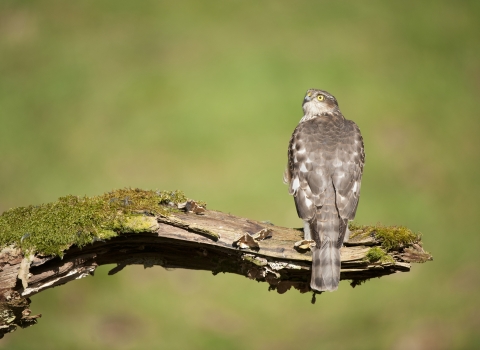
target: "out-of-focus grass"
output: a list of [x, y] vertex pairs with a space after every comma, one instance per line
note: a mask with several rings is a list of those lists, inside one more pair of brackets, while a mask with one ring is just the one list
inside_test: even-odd
[[353, 290], [344, 282], [338, 292], [321, 295], [313, 307], [307, 296], [292, 292], [282, 295], [268, 293], [265, 286], [238, 277], [186, 271], [143, 270], [134, 266], [113, 277], [105, 277], [105, 267], [96, 276], [33, 296], [33, 311], [45, 314], [38, 325], [6, 337], [0, 345], [8, 349], [28, 349], [43, 343], [47, 349], [158, 348], [236, 348], [289, 349], [301, 343], [303, 348], [410, 349], [474, 348], [480, 346], [478, 308], [478, 236], [474, 219], [478, 211], [479, 133], [480, 51], [480, 5], [476, 2], [323, 2], [301, 1], [234, 2], [94, 1], [75, 2], [45, 1], [1, 1], [0, 8], [0, 147], [2, 163], [0, 174], [0, 209], [51, 201], [66, 194], [95, 195], [116, 188], [183, 189], [189, 197], [205, 199], [211, 208], [289, 226], [299, 226], [293, 203], [281, 181], [288, 140], [301, 115], [300, 103], [307, 87], [323, 88], [336, 95], [345, 116], [356, 121], [364, 135], [367, 157], [357, 222], [365, 224], [401, 224], [423, 233], [423, 241], [436, 260], [413, 268], [411, 273], [374, 280]]

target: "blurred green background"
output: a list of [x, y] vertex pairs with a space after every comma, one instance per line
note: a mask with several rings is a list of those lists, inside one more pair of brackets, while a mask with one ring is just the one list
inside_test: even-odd
[[414, 265], [412, 272], [374, 280], [354, 289], [342, 281], [339, 291], [318, 296], [316, 305], [310, 305], [310, 296], [291, 291], [283, 295], [267, 291], [267, 284], [253, 282], [239, 276], [157, 268], [130, 267], [112, 277], [106, 276], [109, 266], [98, 269], [95, 277], [76, 281], [32, 297], [32, 312], [44, 314], [38, 325], [6, 336], [0, 343], [2, 349], [407, 349], [480, 349], [480, 278], [479, 237], [476, 219], [479, 212], [480, 1], [351, 1], [345, 2], [301, 1], [25, 1], [1, 0], [0, 9], [0, 210], [52, 201], [65, 194], [96, 195], [116, 188], [181, 189], [191, 198], [205, 200], [210, 208], [290, 227], [302, 226], [282, 179], [289, 137], [302, 115], [301, 104], [305, 90], [312, 87], [324, 89], [335, 95], [345, 116], [359, 124], [364, 137], [367, 157], [357, 223], [403, 224], [423, 235], [424, 245], [436, 260], [423, 265]]

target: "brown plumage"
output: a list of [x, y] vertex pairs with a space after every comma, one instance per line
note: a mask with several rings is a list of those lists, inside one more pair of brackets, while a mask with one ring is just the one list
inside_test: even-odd
[[284, 177], [285, 182], [289, 184], [289, 192], [294, 198], [298, 216], [304, 220], [304, 238], [314, 240], [316, 245], [313, 250], [311, 288], [317, 291], [332, 291], [337, 289], [340, 277], [340, 250], [344, 241], [348, 239], [348, 221], [354, 219], [359, 200], [361, 180], [365, 158], [363, 140], [358, 127], [354, 122], [345, 119], [339, 109], [336, 99], [325, 90], [309, 89], [303, 103], [304, 116], [294, 131], [290, 140], [288, 151], [288, 164]]

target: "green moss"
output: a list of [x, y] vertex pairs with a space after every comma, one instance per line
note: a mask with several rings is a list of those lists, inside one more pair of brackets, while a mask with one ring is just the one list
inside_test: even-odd
[[143, 232], [147, 232], [157, 228], [158, 226], [157, 218], [152, 216], [134, 215], [136, 216], [126, 216], [124, 220], [121, 220], [118, 226], [118, 231], [123, 232], [132, 232], [136, 233]]
[[[169, 202], [175, 204], [187, 201], [185, 195], [179, 191], [148, 191], [137, 189], [125, 188], [106, 193], [102, 195], [93, 197], [79, 197], [71, 195], [59, 198], [56, 202], [39, 205], [11, 209], [0, 215], [0, 248], [10, 245], [18, 246], [24, 251], [30, 251], [48, 255], [57, 255], [62, 256], [64, 250], [74, 244], [80, 247], [98, 240], [105, 240], [115, 236], [131, 226], [138, 223], [132, 222], [132, 217], [141, 213], [161, 214], [166, 215], [176, 207], [168, 206]], [[151, 224], [143, 220], [137, 231], [141, 231], [143, 226]]]
[[382, 246], [386, 251], [395, 250], [408, 246], [420, 241], [421, 237], [420, 235], [413, 232], [409, 229], [403, 226], [384, 226], [380, 224], [374, 225], [359, 225], [355, 223], [350, 223], [349, 228], [352, 232], [350, 238], [353, 238], [359, 235], [368, 236], [373, 236], [380, 241]]
[[266, 259], [259, 258], [249, 255], [246, 254], [242, 256], [242, 259], [250, 262], [260, 267], [268, 265], [268, 263]]
[[390, 263], [394, 263], [394, 259], [389, 255], [387, 254], [385, 250], [379, 247], [374, 247], [370, 248], [365, 257], [366, 260], [370, 262]]
[[357, 224], [358, 223], [352, 221], [353, 222], [349, 222], [348, 225], [349, 230], [352, 232], [351, 237], [352, 237], [359, 234], [364, 228], [368, 226], [364, 226]]

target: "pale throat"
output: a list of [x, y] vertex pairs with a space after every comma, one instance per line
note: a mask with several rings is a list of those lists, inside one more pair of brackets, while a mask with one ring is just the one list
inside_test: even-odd
[[317, 116], [325, 114], [334, 112], [336, 108], [333, 108], [324, 103], [316, 103], [312, 102], [308, 102], [303, 105], [304, 116], [303, 117], [299, 122], [303, 122], [311, 119]]

